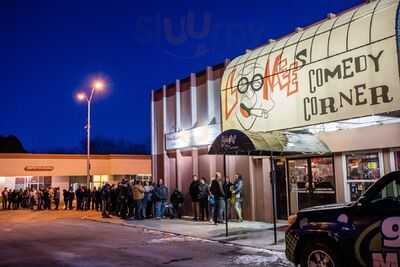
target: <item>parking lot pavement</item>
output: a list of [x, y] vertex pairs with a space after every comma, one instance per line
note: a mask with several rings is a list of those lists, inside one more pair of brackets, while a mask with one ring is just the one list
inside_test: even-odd
[[284, 231], [286, 227], [286, 223], [281, 222], [277, 224], [278, 228], [277, 235], [277, 244], [274, 244], [274, 240], [273, 225], [270, 223], [246, 221], [241, 223], [237, 222], [229, 222], [228, 227], [228, 237], [226, 237], [226, 231], [225, 224], [221, 224], [215, 225], [209, 222], [196, 222], [189, 220], [166, 219], [160, 220], [122, 220], [117, 217], [113, 217], [112, 219], [106, 219], [93, 216], [87, 219], [103, 222], [121, 224], [127, 226], [140, 227], [152, 230], [157, 230], [169, 233], [193, 237], [216, 241], [227, 242], [233, 244], [283, 252], [285, 250], [284, 235]]
[[98, 267], [119, 266], [219, 266], [292, 266], [286, 260], [283, 253], [242, 247], [194, 238], [165, 233], [138, 227], [127, 227], [116, 224], [100, 223], [82, 219], [82, 217], [96, 217], [96, 214], [78, 212], [52, 211], [0, 211], [0, 260], [0, 266], [12, 267], [17, 266], [94, 266]]

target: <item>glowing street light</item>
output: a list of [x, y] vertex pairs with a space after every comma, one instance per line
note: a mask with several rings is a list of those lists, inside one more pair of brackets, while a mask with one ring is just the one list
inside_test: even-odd
[[91, 104], [95, 91], [101, 91], [105, 88], [105, 83], [101, 80], [96, 80], [92, 83], [92, 87], [91, 92], [89, 97], [83, 92], [78, 93], [76, 98], [80, 101], [87, 101], [87, 124], [86, 128], [87, 132], [87, 184], [89, 187], [90, 183], [90, 171], [91, 167], [90, 162], [90, 139], [91, 119]]

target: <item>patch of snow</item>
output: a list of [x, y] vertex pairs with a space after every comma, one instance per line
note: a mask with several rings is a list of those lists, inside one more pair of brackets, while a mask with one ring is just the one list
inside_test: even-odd
[[154, 244], [166, 243], [175, 242], [183, 242], [188, 240], [183, 237], [171, 236], [173, 237], [168, 237], [157, 239], [153, 239], [148, 241], [147, 243]]
[[241, 255], [243, 256], [238, 256], [234, 258], [233, 263], [237, 265], [244, 265], [257, 266], [274, 263], [278, 261], [279, 260], [278, 256], [274, 255], [267, 256], [257, 255]]

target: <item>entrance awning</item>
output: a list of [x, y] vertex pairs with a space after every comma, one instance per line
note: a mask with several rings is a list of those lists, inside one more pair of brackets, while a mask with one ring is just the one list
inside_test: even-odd
[[316, 136], [311, 134], [277, 131], [266, 133], [256, 133], [244, 132], [232, 129], [223, 132], [215, 139], [209, 151], [209, 154], [245, 155], [290, 155], [307, 153], [308, 154], [321, 154], [330, 153], [329, 148]]

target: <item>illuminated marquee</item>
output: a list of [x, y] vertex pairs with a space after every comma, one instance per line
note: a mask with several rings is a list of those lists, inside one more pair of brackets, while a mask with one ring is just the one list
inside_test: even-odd
[[223, 130], [234, 129], [256, 132], [265, 132], [292, 128], [390, 112], [400, 110], [400, 89], [398, 47], [399, 37], [396, 29], [399, 25], [397, 19], [399, 0], [381, 0], [359, 6], [340, 15], [322, 22], [256, 49], [236, 58], [229, 63], [224, 73], [221, 86], [221, 93]]

